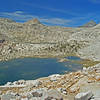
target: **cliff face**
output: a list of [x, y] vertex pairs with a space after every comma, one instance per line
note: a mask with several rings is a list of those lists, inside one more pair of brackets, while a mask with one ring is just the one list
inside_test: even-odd
[[[93, 44], [97, 42], [95, 41], [99, 41], [99, 37], [100, 33], [99, 25], [97, 25], [93, 27], [87, 28], [83, 27], [79, 28], [73, 28], [54, 26], [48, 26], [41, 24], [38, 19], [34, 19], [24, 23], [18, 23], [12, 20], [8, 19], [0, 18], [0, 40], [6, 40], [2, 43], [0, 43], [0, 52], [1, 60], [16, 58], [26, 56], [33, 56], [31, 57], [38, 56], [57, 56], [62, 55], [60, 56], [65, 56], [71, 54], [77, 54], [82, 56], [83, 58], [83, 53], [85, 56], [85, 52], [82, 51], [84, 48], [88, 47]], [[93, 23], [92, 21], [91, 23]], [[81, 54], [80, 52], [81, 51]]]

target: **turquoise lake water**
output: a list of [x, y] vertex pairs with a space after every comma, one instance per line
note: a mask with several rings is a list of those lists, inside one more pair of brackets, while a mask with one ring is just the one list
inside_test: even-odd
[[27, 80], [31, 80], [36, 79], [41, 77], [45, 77], [53, 74], [64, 74], [66, 70], [67, 72], [76, 71], [82, 69], [82, 65], [75, 63], [71, 63], [73, 62], [69, 61], [62, 63], [58, 62], [57, 59], [51, 58], [24, 58], [22, 59], [16, 59], [5, 62], [0, 62], [0, 84], [4, 84], [9, 81], [13, 82], [14, 81], [22, 79]]

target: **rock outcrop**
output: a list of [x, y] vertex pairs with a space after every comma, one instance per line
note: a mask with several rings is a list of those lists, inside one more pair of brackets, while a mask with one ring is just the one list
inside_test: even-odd
[[83, 93], [79, 93], [75, 96], [75, 100], [90, 100], [91, 99], [93, 95], [91, 91], [90, 91]]

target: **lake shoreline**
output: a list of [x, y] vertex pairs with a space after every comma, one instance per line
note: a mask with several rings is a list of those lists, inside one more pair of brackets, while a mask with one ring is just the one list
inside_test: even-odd
[[[31, 58], [47, 58], [45, 59], [50, 58], [54, 58], [58, 59], [59, 62], [64, 62], [69, 60], [64, 58], [67, 58], [65, 57], [71, 56], [75, 56], [80, 58], [82, 56], [80, 56], [75, 54], [67, 54], [63, 55], [41, 55], [27, 56], [21, 56], [12, 58], [8, 59], [10, 58], [6, 59], [2, 59], [1, 57], [0, 62], [10, 61], [11, 60], [18, 59]], [[80, 62], [76, 62], [82, 64], [83, 64], [84, 67], [90, 67], [95, 65], [99, 63], [100, 63], [100, 61], [96, 61], [89, 59], [81, 58], [82, 59], [84, 60]]]
[[[42, 90], [41, 94], [42, 93], [46, 92], [47, 94], [49, 91], [49, 90], [53, 92], [54, 89], [56, 92], [55, 94], [56, 96], [58, 91], [59, 95], [61, 96], [57, 98], [63, 97], [63, 100], [74, 100], [75, 96], [79, 93], [83, 92], [87, 92], [88, 91], [86, 88], [86, 90], [83, 88], [87, 87], [89, 87], [88, 88], [92, 86], [93, 90], [92, 89], [88, 89], [92, 92], [95, 97], [97, 94], [96, 85], [97, 87], [100, 80], [99, 77], [99, 72], [98, 74], [100, 62], [98, 61], [94, 61], [86, 59], [82, 59], [81, 61], [75, 61], [73, 60], [70, 62], [77, 63], [84, 65], [82, 70], [80, 71], [81, 70], [74, 72], [70, 72], [66, 74], [67, 73], [61, 74], [54, 74], [47, 77], [41, 77], [34, 80], [20, 80], [12, 82], [7, 82], [7, 84], [0, 86], [1, 96], [1, 97], [5, 95], [7, 96], [9, 91], [12, 91], [9, 93], [16, 93], [20, 95], [20, 98], [23, 98], [24, 95], [26, 99], [27, 97], [28, 99], [27, 95], [30, 93], [33, 93], [35, 91], [36, 94], [37, 92]], [[74, 56], [72, 55], [63, 56], [65, 55], [62, 56], [45, 56], [41, 56], [29, 57], [32, 58], [46, 59], [48, 58], [53, 59], [51, 58], [57, 59], [58, 62], [62, 63], [70, 60], [66, 58], [69, 56]], [[22, 57], [20, 58], [16, 58], [19, 59], [23, 59], [28, 57]], [[23, 96], [21, 95], [20, 91], [23, 91]], [[96, 77], [92, 77], [93, 74]], [[78, 57], [80, 56], [76, 56], [74, 57]], [[90, 85], [93, 84], [95, 85]], [[98, 90], [99, 92], [99, 87]], [[16, 92], [14, 91], [17, 90]], [[13, 58], [12, 60], [14, 60]], [[8, 61], [10, 61], [9, 59]], [[84, 79], [84, 83], [83, 81]], [[48, 93], [47, 95], [49, 95]], [[32, 98], [34, 98], [33, 96]], [[70, 79], [67, 79], [68, 78]], [[16, 99], [16, 96], [15, 97]]]
[[[7, 92], [10, 91], [12, 91], [9, 93], [17, 93], [21, 95], [20, 91], [21, 93], [21, 91], [25, 92], [22, 94], [24, 95], [26, 99], [27, 98], [26, 94], [34, 92], [34, 91], [38, 93], [38, 91], [48, 91], [54, 89], [55, 91], [59, 91], [60, 94], [63, 98], [63, 100], [74, 100], [76, 94], [81, 92], [85, 92], [89, 90], [86, 89], [85, 91], [84, 88], [88, 86], [88, 88], [92, 86], [94, 88], [92, 89], [93, 88], [89, 89], [93, 92], [91, 93], [97, 93], [96, 89], [95, 91], [95, 86], [99, 86], [97, 85], [100, 81], [100, 76], [99, 78], [100, 73], [98, 73], [100, 70], [100, 64], [98, 64], [94, 66], [90, 68], [83, 68], [83, 70], [75, 72], [73, 72], [66, 74], [61, 75], [57, 74], [51, 75], [47, 77], [39, 78], [35, 80], [21, 80], [13, 82], [9, 82], [6, 84], [2, 86], [0, 86], [1, 89], [2, 87], [2, 93], [0, 94], [5, 93], [7, 96]], [[17, 90], [16, 92], [14, 91]], [[84, 79], [84, 83], [83, 81]], [[96, 95], [98, 94], [94, 94]], [[21, 98], [23, 98], [22, 96]]]
[[[59, 98], [62, 97], [63, 99], [64, 100], [74, 100], [76, 94], [83, 92], [87, 92], [88, 90], [83, 88], [87, 87], [89, 88], [89, 90], [92, 91], [93, 95], [96, 96], [98, 91], [100, 91], [99, 88], [96, 91], [96, 86], [100, 87], [98, 85], [100, 81], [100, 73], [99, 75], [100, 70], [100, 66], [99, 62], [95, 63], [91, 63], [91, 61], [87, 60], [88, 61], [87, 64], [88, 65], [86, 68], [86, 66], [81, 70], [73, 72], [66, 73], [61, 75], [62, 74], [54, 74], [47, 77], [41, 77], [34, 80], [20, 80], [12, 82], [8, 82], [4, 85], [1, 85], [0, 88], [1, 93], [0, 95], [1, 99], [3, 96], [7, 96], [9, 92], [9, 96], [10, 95], [14, 94], [12, 95], [16, 98], [18, 98], [19, 97], [15, 96], [16, 93], [20, 95], [20, 99], [21, 97], [23, 100], [23, 96], [26, 98], [28, 98], [28, 96], [27, 95], [31, 93], [38, 93], [39, 90], [42, 93], [46, 92], [47, 94], [49, 91], [53, 92], [53, 90], [56, 91], [55, 95], [57, 95], [57, 91], [58, 92], [60, 96]], [[64, 60], [61, 60], [65, 58], [63, 57], [59, 58], [60, 59], [55, 58], [59, 61], [63, 61], [61, 63], [68, 61], [69, 59]], [[86, 63], [85, 59], [84, 62], [71, 60], [72, 62], [83, 63], [83, 64]], [[23, 95], [20, 93], [23, 91]], [[90, 89], [89, 87], [93, 87], [91, 88]], [[88, 67], [90, 66], [91, 64], [91, 67]], [[22, 59], [24, 58], [19, 58]], [[33, 98], [35, 97], [30, 97]], [[44, 59], [46, 59], [45, 57]], [[50, 59], [52, 59], [51, 57]], [[49, 95], [48, 93], [47, 95]]]
[[80, 57], [75, 54], [57, 54], [53, 55], [53, 54], [44, 55], [40, 54], [42, 55], [31, 55], [19, 56], [15, 56], [11, 58], [4, 58], [4, 60], [1, 56], [0, 61], [7, 61], [15, 59], [18, 59], [23, 58], [21, 59], [26, 58], [62, 58], [70, 56], [75, 56]]
[[[78, 71], [76, 70], [82, 69], [82, 65], [76, 62], [73, 63], [70, 59], [69, 62], [66, 57], [66, 60], [68, 61], [64, 62], [59, 62], [60, 59], [64, 59], [62, 58], [57, 59], [59, 58], [21, 58], [19, 59], [20, 58], [11, 60], [5, 62], [5, 61], [0, 62], [0, 71], [1, 75], [0, 73], [1, 77], [0, 75], [1, 79], [2, 79], [2, 75], [3, 76], [3, 80], [1, 80], [2, 83], [2, 81], [11, 75], [9, 74], [12, 73], [13, 75], [12, 79], [13, 79], [18, 80], [23, 78], [24, 80], [24, 78], [24, 77], [28, 77], [29, 78], [25, 78], [26, 79], [28, 80], [29, 79], [33, 79], [35, 77], [39, 78], [40, 77], [47, 76], [53, 74], [62, 74], [63, 72], [63, 75], [66, 71], [69, 72]], [[16, 77], [20, 77], [18, 78], [16, 79]], [[15, 72], [17, 74], [14, 74]], [[6, 75], [7, 77], [4, 77]], [[36, 76], [40, 75], [39, 76], [39, 77]], [[12, 80], [11, 79], [9, 80], [8, 81]], [[13, 72], [9, 72], [10, 71], [11, 71]], [[44, 72], [45, 70], [45, 74]], [[5, 73], [5, 75], [3, 74]]]

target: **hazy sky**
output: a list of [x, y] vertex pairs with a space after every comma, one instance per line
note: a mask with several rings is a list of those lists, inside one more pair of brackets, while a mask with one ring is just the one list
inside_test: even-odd
[[48, 25], [52, 25], [69, 26], [73, 26], [71, 27], [79, 26], [91, 20], [95, 20], [97, 23], [100, 22], [100, 0], [0, 0], [0, 17], [10, 18], [16, 21], [20, 22], [24, 22], [33, 18], [37, 18], [43, 23]]

